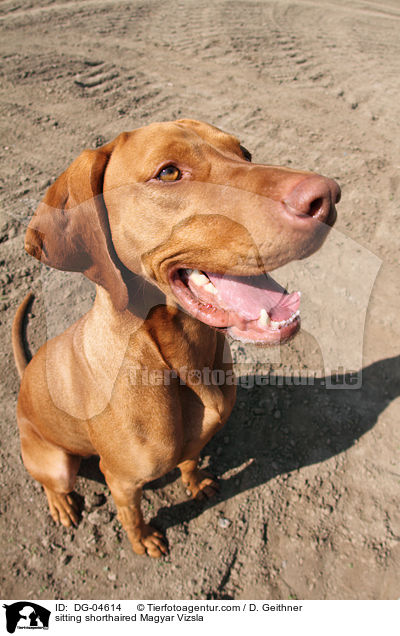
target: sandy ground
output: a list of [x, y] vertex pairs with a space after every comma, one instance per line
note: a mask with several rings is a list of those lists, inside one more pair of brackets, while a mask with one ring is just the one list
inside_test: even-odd
[[[3, 0], [0, 4], [2, 83], [0, 92], [1, 128], [1, 362], [1, 593], [4, 598], [155, 598], [388, 599], [400, 597], [399, 430], [399, 323], [400, 269], [398, 264], [400, 103], [398, 87], [400, 9], [398, 1], [288, 0], [240, 2], [236, 0], [148, 2], [113, 0]], [[255, 161], [315, 170], [337, 179], [344, 190], [336, 228], [326, 246], [314, 257], [290, 270], [304, 279], [304, 331], [288, 346], [272, 353], [235, 345], [239, 376], [260, 362], [285, 380], [291, 368], [305, 376], [319, 369], [320, 380], [302, 385], [240, 387], [236, 408], [224, 430], [206, 447], [203, 460], [222, 480], [220, 497], [204, 506], [189, 502], [175, 473], [145, 490], [144, 510], [166, 533], [172, 550], [167, 558], [156, 561], [133, 554], [115, 516], [115, 508], [94, 461], [85, 466], [76, 486], [85, 508], [79, 529], [68, 531], [52, 524], [41, 489], [27, 474], [20, 459], [15, 413], [18, 384], [10, 347], [10, 326], [15, 309], [30, 287], [38, 294], [29, 323], [28, 338], [32, 350], [79, 316], [90, 303], [91, 288], [80, 276], [46, 273], [22, 250], [26, 223], [49, 184], [86, 147], [97, 147], [123, 130], [183, 116], [205, 120], [236, 134], [253, 153]], [[329, 388], [330, 373], [343, 366], [344, 371], [363, 369], [362, 385], [354, 390]]]

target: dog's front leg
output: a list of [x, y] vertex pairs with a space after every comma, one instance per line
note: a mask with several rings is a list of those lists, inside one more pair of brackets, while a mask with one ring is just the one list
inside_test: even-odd
[[183, 483], [194, 499], [202, 499], [212, 497], [218, 490], [218, 482], [212, 475], [198, 467], [199, 458], [201, 450], [224, 424], [232, 408], [226, 408], [226, 401], [224, 393], [219, 387], [199, 385], [191, 387], [198, 399], [186, 396], [184, 410], [187, 419], [186, 430], [186, 439], [178, 468], [180, 469]]
[[144, 522], [140, 504], [142, 493], [142, 483], [129, 483], [115, 476], [100, 461], [100, 466], [109, 487], [117, 508], [117, 516], [123, 527], [127, 533], [129, 540], [135, 553], [140, 554], [147, 554], [155, 559], [168, 553], [166, 541], [160, 532]]

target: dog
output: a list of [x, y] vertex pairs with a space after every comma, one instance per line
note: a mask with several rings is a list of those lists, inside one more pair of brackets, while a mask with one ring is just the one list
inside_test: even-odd
[[[300, 293], [288, 293], [269, 276], [269, 272], [295, 259], [303, 259], [319, 249], [336, 218], [336, 206], [341, 192], [335, 181], [310, 172], [252, 163], [250, 154], [235, 137], [205, 123], [184, 118], [173, 122], [155, 123], [123, 134], [97, 150], [85, 150], [49, 188], [27, 228], [25, 244], [28, 253], [47, 265], [62, 270], [81, 272], [96, 284], [96, 297], [91, 310], [62, 334], [44, 344], [28, 364], [21, 333], [30, 294], [17, 310], [13, 326], [13, 349], [21, 381], [17, 412], [23, 462], [29, 473], [44, 486], [53, 520], [67, 526], [78, 524], [79, 515], [72, 493], [81, 458], [98, 454], [101, 469], [115, 501], [118, 517], [128, 536], [134, 552], [157, 557], [167, 553], [167, 542], [160, 532], [144, 522], [140, 507], [142, 486], [177, 467], [193, 498], [211, 497], [219, 488], [216, 479], [198, 467], [200, 451], [228, 419], [235, 401], [235, 383], [225, 333], [234, 338], [265, 345], [278, 344], [292, 337], [300, 327]], [[218, 372], [219, 382], [212, 382], [213, 372]]]

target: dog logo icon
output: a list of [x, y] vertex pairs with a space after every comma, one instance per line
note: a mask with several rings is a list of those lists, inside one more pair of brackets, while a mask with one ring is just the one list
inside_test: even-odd
[[47, 609], [37, 604], [30, 601], [20, 601], [9, 605], [5, 604], [3, 606], [6, 611], [6, 626], [8, 633], [13, 634], [16, 629], [48, 629], [49, 620], [51, 612]]

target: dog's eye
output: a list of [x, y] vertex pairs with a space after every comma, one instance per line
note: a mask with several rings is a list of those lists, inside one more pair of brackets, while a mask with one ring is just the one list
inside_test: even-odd
[[169, 165], [161, 170], [158, 174], [156, 178], [162, 181], [167, 182], [176, 181], [180, 179], [181, 177], [181, 173], [179, 169], [175, 166], [173, 165]]

